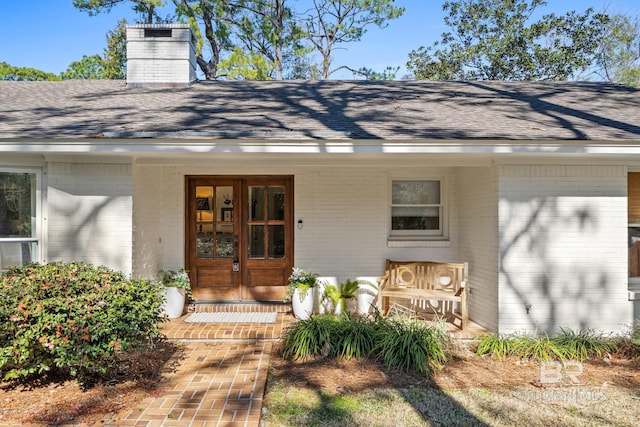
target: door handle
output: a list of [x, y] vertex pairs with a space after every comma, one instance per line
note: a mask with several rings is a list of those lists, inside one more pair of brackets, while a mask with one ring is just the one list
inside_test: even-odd
[[234, 235], [233, 238], [233, 253], [234, 259], [232, 267], [232, 271], [237, 273], [240, 269], [238, 255], [238, 250], [239, 240], [238, 235]]

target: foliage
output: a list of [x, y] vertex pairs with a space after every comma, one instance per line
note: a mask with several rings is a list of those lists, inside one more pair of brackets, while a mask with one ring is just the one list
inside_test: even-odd
[[607, 25], [606, 32], [602, 38], [597, 54], [594, 73], [599, 78], [607, 81], [632, 85], [640, 85], [640, 22], [638, 18], [633, 19], [624, 15], [615, 15]]
[[336, 317], [331, 315], [317, 315], [305, 320], [298, 321], [285, 332], [282, 344], [283, 358], [304, 359], [314, 356], [328, 356], [350, 358], [372, 357], [381, 359], [386, 365], [408, 371], [429, 372], [432, 365], [438, 366], [446, 360], [445, 336], [437, 329], [422, 321], [416, 320], [390, 319], [378, 317], [373, 320], [362, 318], [351, 318], [347, 316]]
[[532, 359], [538, 361], [561, 360], [576, 360], [583, 361], [593, 357], [600, 357], [606, 353], [611, 353], [617, 351], [617, 346], [614, 340], [609, 339], [590, 330], [582, 330], [577, 333], [568, 329], [562, 329], [560, 333], [550, 337], [546, 335], [534, 337], [526, 335], [512, 336], [505, 336], [493, 334], [482, 337], [476, 349], [477, 355], [488, 354], [500, 360], [508, 356], [514, 356], [525, 359]]
[[[218, 66], [223, 57], [223, 52], [232, 50], [234, 46], [231, 39], [233, 33], [232, 28], [239, 10], [238, 5], [223, 0], [173, 0], [178, 17], [186, 18], [197, 40], [196, 49], [196, 61], [207, 80], [213, 80], [219, 77]], [[209, 51], [211, 55], [210, 59], [205, 59], [203, 52]], [[202, 23], [204, 31], [200, 30], [199, 23]]]
[[609, 18], [605, 15], [593, 13], [593, 9], [587, 9], [582, 15], [572, 11], [562, 16], [549, 14], [534, 22], [530, 20], [536, 8], [548, 4], [544, 0], [459, 0], [445, 2], [442, 9], [449, 13], [444, 22], [452, 30], [442, 34], [442, 40], [428, 47], [423, 46], [409, 53], [408, 69], [419, 79], [444, 80], [565, 80], [586, 67], [591, 63]]
[[561, 333], [553, 338], [554, 342], [562, 351], [565, 358], [582, 361], [595, 357], [601, 357], [605, 354], [609, 353], [613, 353], [618, 349], [613, 339], [606, 338], [592, 330], [580, 330], [578, 333], [568, 329], [561, 329]]
[[230, 79], [257, 80], [263, 81], [266, 80], [271, 80], [271, 76], [273, 68], [273, 64], [268, 62], [265, 57], [255, 52], [246, 52], [236, 46], [232, 53], [227, 57], [219, 62], [218, 73]]
[[370, 80], [395, 80], [400, 67], [395, 67], [387, 66], [383, 71], [379, 72], [373, 70], [366, 67], [363, 67], [356, 71], [355, 70], [356, 74], [362, 75], [365, 79]]
[[303, 360], [315, 355], [327, 355], [332, 343], [337, 338], [340, 319], [334, 316], [324, 315], [317, 315], [297, 322], [288, 328], [285, 332], [283, 337], [282, 346], [283, 357]]
[[126, 20], [121, 20], [115, 30], [107, 32], [107, 46], [104, 50], [103, 56], [97, 55], [85, 56], [79, 61], [72, 62], [64, 72], [59, 76], [63, 79], [124, 79], [126, 76]]
[[164, 287], [174, 287], [178, 289], [184, 290], [188, 296], [191, 295], [191, 286], [188, 271], [183, 268], [176, 271], [174, 270], [159, 270], [160, 282]]
[[347, 313], [347, 300], [355, 297], [360, 284], [365, 284], [375, 288], [377, 286], [365, 280], [352, 280], [348, 279], [336, 285], [326, 285], [324, 291], [325, 293], [324, 298], [329, 298], [336, 307], [338, 303], [342, 303], [342, 313]]
[[385, 321], [375, 350], [379, 358], [388, 366], [397, 368], [406, 371], [415, 371], [423, 373], [430, 373], [432, 364], [439, 368], [447, 359], [445, 344], [445, 337], [440, 330], [431, 326], [425, 322], [417, 319], [392, 319]]
[[[277, 80], [283, 80], [286, 58], [304, 54], [304, 47], [301, 41], [305, 34], [294, 18], [294, 11], [286, 5], [289, 0], [258, 0], [239, 2], [239, 15], [236, 19], [235, 32], [242, 49], [238, 46], [234, 48], [245, 52], [245, 56], [254, 58], [257, 63], [270, 63], [273, 71], [268, 76]], [[252, 78], [248, 75], [243, 78]]]
[[316, 0], [304, 23], [307, 38], [320, 54], [322, 58], [322, 78], [327, 79], [331, 74], [340, 69], [340, 67], [331, 69], [333, 49], [339, 44], [360, 41], [368, 26], [375, 25], [383, 29], [387, 25], [387, 21], [398, 18], [404, 13], [405, 8], [393, 6], [393, 0]]
[[125, 3], [129, 2], [133, 4], [132, 9], [147, 23], [153, 23], [154, 20], [158, 21], [160, 18], [156, 12], [156, 8], [163, 6], [167, 3], [163, 0], [73, 0], [72, 5], [81, 11], [87, 12], [91, 17], [101, 13], [110, 11], [112, 7], [113, 7], [120, 3]]
[[490, 334], [482, 337], [476, 349], [476, 354], [481, 355], [488, 354], [500, 360], [504, 359], [506, 357], [514, 354], [514, 340], [502, 336], [498, 334]]
[[46, 72], [33, 68], [12, 66], [6, 62], [0, 62], [0, 80], [11, 81], [56, 81], [60, 80], [60, 77], [53, 73]]
[[121, 353], [134, 349], [151, 347], [153, 338], [159, 336], [160, 310], [162, 300], [158, 285], [151, 282], [126, 278], [123, 274], [106, 268], [77, 263], [54, 263], [45, 265], [36, 264], [24, 267], [12, 267], [0, 277], [0, 293], [3, 303], [0, 307], [0, 371], [6, 379], [19, 379], [45, 375], [49, 373], [72, 378], [85, 387], [100, 380], [117, 365]]
[[299, 268], [293, 267], [292, 273], [288, 279], [288, 287], [285, 299], [285, 302], [289, 302], [294, 293], [295, 289], [299, 289], [300, 297], [301, 301], [305, 298], [307, 291], [317, 285], [317, 274], [309, 272]]

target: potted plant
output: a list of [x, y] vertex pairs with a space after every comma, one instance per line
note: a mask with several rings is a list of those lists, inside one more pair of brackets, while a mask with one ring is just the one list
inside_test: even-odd
[[347, 314], [353, 311], [353, 307], [355, 303], [354, 299], [359, 288], [359, 285], [365, 283], [364, 281], [347, 279], [347, 280], [338, 284], [337, 286], [333, 285], [327, 285], [325, 288], [325, 298], [329, 298], [333, 302], [335, 315]]
[[178, 271], [172, 270], [160, 270], [160, 281], [165, 286], [164, 295], [164, 300], [163, 309], [168, 318], [177, 318], [181, 316], [184, 310], [186, 299], [186, 297], [191, 295], [190, 281], [187, 270], [183, 269], [179, 269]]
[[359, 284], [356, 294], [357, 307], [356, 312], [359, 316], [367, 316], [375, 310], [377, 294], [378, 294], [378, 277], [368, 276], [366, 277], [359, 277], [356, 279]]
[[285, 303], [291, 301], [294, 315], [297, 318], [303, 320], [309, 318], [313, 311], [315, 298], [315, 292], [317, 274], [311, 273], [299, 268], [294, 268], [288, 280], [289, 284], [285, 299]]

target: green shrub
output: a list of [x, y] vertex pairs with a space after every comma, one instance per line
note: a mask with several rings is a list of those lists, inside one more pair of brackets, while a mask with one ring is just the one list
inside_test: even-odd
[[332, 344], [335, 344], [338, 333], [340, 319], [332, 315], [317, 315], [306, 319], [297, 321], [285, 331], [282, 344], [283, 358], [304, 359], [314, 356], [325, 355], [331, 354]]
[[532, 359], [538, 361], [549, 361], [558, 359], [562, 360], [566, 358], [564, 349], [559, 347], [553, 339], [546, 335], [541, 335], [537, 337], [521, 336], [514, 338], [514, 342], [513, 346], [514, 352], [513, 354], [523, 359]]
[[360, 358], [365, 358], [372, 355], [376, 346], [376, 342], [379, 334], [377, 324], [364, 318], [350, 318], [347, 316], [341, 316], [339, 323], [338, 333], [334, 344], [335, 354], [348, 360], [353, 357]]
[[47, 374], [60, 375], [73, 378], [84, 387], [98, 381], [119, 362], [119, 353], [151, 346], [153, 338], [159, 336], [159, 324], [163, 319], [160, 315], [162, 300], [159, 285], [142, 280], [130, 280], [121, 273], [106, 268], [77, 263], [54, 263], [45, 265], [36, 264], [24, 267], [13, 267], [0, 276], [0, 371], [6, 380], [26, 378]]
[[476, 349], [476, 355], [482, 355], [487, 354], [492, 356], [499, 360], [505, 359], [505, 357], [513, 355], [515, 352], [515, 339], [496, 334], [490, 334], [482, 337]]
[[617, 346], [615, 342], [591, 330], [582, 330], [577, 333], [571, 330], [562, 329], [560, 334], [554, 337], [553, 340], [559, 349], [562, 351], [565, 358], [584, 361], [592, 357], [600, 357], [605, 354], [617, 351]]
[[445, 338], [438, 329], [431, 326], [423, 321], [412, 319], [408, 320], [396, 319], [391, 319], [383, 322], [379, 331], [378, 343], [375, 350], [378, 356], [387, 366], [397, 368], [404, 371], [416, 371], [429, 374], [432, 365], [439, 366], [446, 361]]
[[606, 353], [617, 351], [617, 345], [614, 340], [608, 339], [590, 330], [583, 330], [577, 333], [563, 328], [561, 333], [551, 337], [544, 335], [535, 337], [524, 335], [507, 337], [496, 334], [488, 335], [481, 338], [476, 350], [477, 355], [489, 354], [500, 360], [508, 356], [515, 356], [525, 359], [533, 359], [538, 361], [561, 360], [569, 359], [583, 361], [591, 357], [599, 357]]

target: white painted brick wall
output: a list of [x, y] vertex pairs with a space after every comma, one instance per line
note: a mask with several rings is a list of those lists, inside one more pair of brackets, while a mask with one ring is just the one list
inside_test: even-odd
[[132, 212], [131, 167], [127, 164], [84, 164], [52, 162], [47, 164], [48, 239], [48, 261], [79, 261], [107, 266], [129, 274], [131, 270], [132, 248]]
[[[500, 278], [499, 331], [506, 333], [525, 330], [554, 332], [562, 328], [580, 329], [585, 328], [613, 331], [623, 329], [632, 318], [631, 305], [627, 299], [627, 227], [626, 172], [622, 166], [538, 166], [518, 165], [500, 167], [499, 207], [500, 219]], [[526, 304], [531, 304], [530, 313], [526, 313]]]
[[474, 168], [459, 168], [459, 192], [458, 196], [460, 231], [459, 243], [461, 260], [468, 262], [470, 271], [469, 296], [468, 300], [470, 317], [474, 322], [494, 332], [498, 329], [498, 213], [497, 205], [498, 195], [498, 180], [497, 167], [476, 167]]
[[157, 273], [163, 267], [163, 239], [163, 201], [164, 193], [162, 189], [162, 168], [150, 166], [138, 166], [133, 168], [133, 276], [150, 279], [156, 277]]
[[451, 243], [448, 247], [425, 247], [393, 248], [387, 247], [387, 228], [389, 178], [391, 172], [397, 169], [391, 165], [387, 168], [371, 167], [296, 166], [288, 165], [267, 166], [245, 162], [240, 168], [237, 163], [212, 161], [206, 166], [172, 166], [162, 167], [162, 180], [145, 179], [148, 190], [163, 200], [162, 209], [155, 214], [162, 215], [162, 264], [164, 268], [184, 266], [184, 175], [230, 175], [267, 174], [294, 175], [294, 219], [302, 218], [304, 225], [302, 230], [295, 229], [295, 265], [328, 276], [336, 276], [341, 280], [363, 276], [378, 276], [384, 273], [385, 258], [404, 259], [453, 260], [458, 262], [456, 193], [458, 189], [453, 168], [427, 168], [407, 171], [403, 178], [423, 178], [444, 177], [448, 179], [448, 189]]

